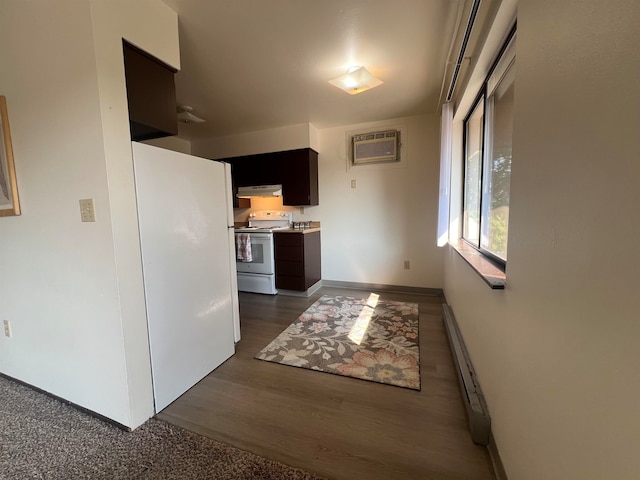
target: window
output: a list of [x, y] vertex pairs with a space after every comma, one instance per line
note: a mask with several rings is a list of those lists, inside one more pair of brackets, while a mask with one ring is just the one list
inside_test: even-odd
[[515, 36], [513, 33], [497, 60], [464, 122], [464, 197], [463, 238], [474, 247], [500, 264], [506, 267], [507, 255], [511, 167], [512, 163], [512, 147], [513, 113], [515, 82]]

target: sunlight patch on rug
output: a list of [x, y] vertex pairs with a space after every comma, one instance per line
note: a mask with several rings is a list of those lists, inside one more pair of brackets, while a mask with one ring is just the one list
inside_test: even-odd
[[420, 390], [418, 310], [418, 304], [385, 300], [380, 300], [378, 295], [372, 293], [369, 298], [363, 299], [341, 296], [323, 296], [306, 310], [301, 316], [255, 356], [257, 359], [320, 371], [413, 389]]

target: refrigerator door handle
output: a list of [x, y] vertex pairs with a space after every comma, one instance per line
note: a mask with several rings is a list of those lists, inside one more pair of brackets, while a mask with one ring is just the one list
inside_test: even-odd
[[224, 166], [226, 197], [227, 219], [227, 225], [229, 229], [234, 227], [233, 199], [232, 181], [231, 170], [231, 165], [222, 161], [222, 165]]

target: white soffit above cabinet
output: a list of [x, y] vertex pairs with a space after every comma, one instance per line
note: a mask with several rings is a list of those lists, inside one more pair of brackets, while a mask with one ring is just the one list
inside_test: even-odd
[[[179, 17], [182, 69], [176, 76], [178, 102], [194, 106], [208, 122], [197, 125], [180, 125], [180, 136], [192, 139], [241, 133], [309, 122], [319, 128], [346, 125], [419, 114], [437, 112], [446, 60], [460, 11], [467, 0], [295, 0], [163, 0]], [[363, 65], [385, 84], [351, 97], [327, 82], [342, 74], [352, 65]]]

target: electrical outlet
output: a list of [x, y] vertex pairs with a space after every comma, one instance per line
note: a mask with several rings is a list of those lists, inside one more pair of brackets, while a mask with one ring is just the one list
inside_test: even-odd
[[410, 268], [410, 262], [409, 260], [405, 260], [404, 263], [404, 269], [409, 270]]
[[82, 199], [78, 202], [80, 203], [81, 221], [84, 222], [96, 222], [95, 214], [94, 203], [93, 199]]
[[11, 325], [9, 321], [8, 320], [4, 320], [4, 332], [6, 337], [12, 337]]
[[304, 207], [299, 207], [299, 211], [301, 215], [304, 215], [304, 209], [305, 211]]
[[356, 188], [356, 181], [357, 180], [353, 179], [351, 181], [351, 188], [354, 189]]

